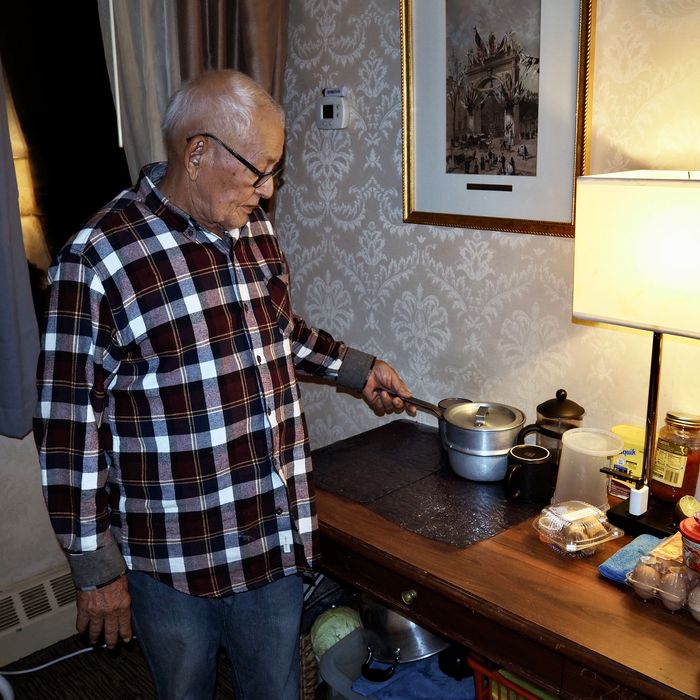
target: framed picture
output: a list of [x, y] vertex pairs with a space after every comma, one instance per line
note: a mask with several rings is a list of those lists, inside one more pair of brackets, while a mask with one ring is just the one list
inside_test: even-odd
[[405, 222], [561, 236], [574, 236], [574, 200], [576, 176], [588, 173], [590, 72], [595, 0], [401, 0], [403, 171], [403, 214]]

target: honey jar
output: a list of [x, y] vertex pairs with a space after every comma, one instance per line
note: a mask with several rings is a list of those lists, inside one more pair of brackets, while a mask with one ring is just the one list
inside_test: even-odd
[[658, 435], [654, 460], [652, 478], [650, 486], [652, 495], [664, 501], [676, 502], [684, 495], [695, 495], [700, 463], [700, 415], [692, 414], [679, 411], [670, 411], [666, 414], [665, 423]]

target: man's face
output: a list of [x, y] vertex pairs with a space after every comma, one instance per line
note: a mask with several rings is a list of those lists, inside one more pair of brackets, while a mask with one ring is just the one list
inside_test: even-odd
[[[201, 134], [192, 139], [194, 155], [201, 151], [197, 176], [190, 179], [191, 214], [206, 228], [216, 233], [244, 226], [261, 199], [266, 199], [272, 196], [274, 189], [274, 179], [270, 178], [258, 187], [254, 186], [257, 176], [215, 139]], [[243, 142], [237, 143], [231, 133], [215, 135], [261, 172], [266, 173], [276, 169], [282, 156], [284, 144], [284, 131], [279, 121], [268, 116], [263, 116], [255, 120], [250, 137]]]

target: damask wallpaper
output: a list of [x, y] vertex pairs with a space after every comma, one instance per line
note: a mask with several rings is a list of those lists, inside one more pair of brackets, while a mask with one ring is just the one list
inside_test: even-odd
[[[276, 227], [292, 268], [295, 311], [348, 343], [386, 359], [402, 374], [416, 396], [435, 401], [451, 396], [508, 403], [524, 410], [530, 423], [536, 416], [536, 406], [562, 387], [587, 410], [584, 425], [607, 428], [618, 423], [644, 424], [651, 334], [571, 322], [572, 240], [540, 236], [403, 224], [401, 191], [401, 113], [399, 4], [397, 0], [292, 0], [285, 103], [288, 119], [285, 182], [279, 193]], [[700, 169], [700, 94], [697, 83], [699, 57], [693, 46], [700, 31], [700, 0], [598, 0], [595, 45], [591, 172], [644, 168]], [[303, 395], [314, 448], [382, 423], [360, 401], [317, 383], [304, 383]], [[660, 413], [673, 406], [700, 413], [697, 371], [700, 345], [694, 341], [665, 340]], [[322, 132], [315, 127], [313, 108], [322, 88], [346, 86], [351, 113], [348, 129]], [[435, 423], [430, 414], [419, 414], [421, 422]]]

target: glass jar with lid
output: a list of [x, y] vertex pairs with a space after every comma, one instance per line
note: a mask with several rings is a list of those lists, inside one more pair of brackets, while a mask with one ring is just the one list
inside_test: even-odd
[[675, 502], [684, 495], [695, 495], [700, 463], [700, 415], [677, 411], [670, 411], [666, 413], [665, 423], [658, 435], [654, 460], [652, 478], [650, 486], [652, 495], [662, 500]]

